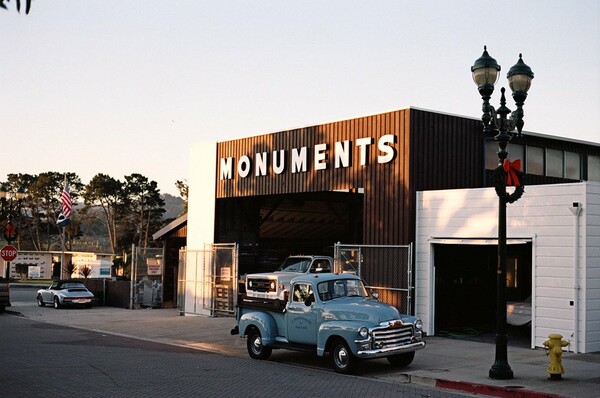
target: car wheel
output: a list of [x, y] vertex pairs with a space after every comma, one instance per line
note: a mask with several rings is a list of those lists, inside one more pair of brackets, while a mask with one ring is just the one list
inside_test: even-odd
[[412, 363], [413, 360], [415, 356], [415, 351], [407, 353], [396, 355], [388, 356], [387, 359], [390, 364], [395, 367], [403, 367], [407, 366]]
[[57, 309], [61, 308], [61, 305], [58, 297], [55, 296], [54, 299], [53, 304], [54, 302], [54, 308]]
[[256, 359], [265, 360], [269, 358], [273, 350], [269, 347], [264, 346], [260, 332], [256, 328], [252, 328], [248, 333], [247, 342], [247, 348], [250, 358]]
[[352, 374], [355, 370], [358, 359], [356, 358], [348, 347], [345, 341], [341, 339], [337, 339], [331, 344], [330, 355], [330, 359], [335, 372], [343, 374]]
[[37, 296], [37, 300], [38, 306], [43, 307], [45, 306], [45, 303], [44, 302], [41, 294], [38, 294]]

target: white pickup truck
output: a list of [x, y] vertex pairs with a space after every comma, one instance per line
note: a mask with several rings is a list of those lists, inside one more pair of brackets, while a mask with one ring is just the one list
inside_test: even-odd
[[273, 300], [272, 303], [281, 303], [286, 301], [290, 286], [290, 282], [293, 278], [303, 274], [308, 274], [329, 273], [333, 272], [333, 259], [327, 256], [311, 255], [294, 255], [288, 257], [275, 272], [250, 274], [246, 276], [245, 287], [246, 293], [243, 299], [247, 302], [256, 302]]
[[3, 313], [5, 311], [5, 307], [10, 306], [10, 284], [8, 279], [0, 276], [0, 313]]

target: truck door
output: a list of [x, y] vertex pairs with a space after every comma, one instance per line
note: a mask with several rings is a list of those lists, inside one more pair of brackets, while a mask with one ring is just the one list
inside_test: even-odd
[[306, 300], [310, 298], [315, 301], [311, 284], [300, 282], [293, 285], [291, 289], [292, 293], [288, 305], [286, 317], [288, 337], [288, 341], [293, 343], [310, 344], [316, 344], [317, 340], [317, 332], [316, 311], [313, 311], [312, 305], [306, 306]]

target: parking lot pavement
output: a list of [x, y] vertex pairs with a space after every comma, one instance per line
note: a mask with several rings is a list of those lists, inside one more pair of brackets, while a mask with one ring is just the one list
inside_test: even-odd
[[[414, 361], [409, 367], [400, 370], [377, 366], [378, 371], [370, 372], [366, 375], [394, 382], [414, 383], [460, 390], [483, 395], [502, 397], [548, 397], [557, 396], [587, 398], [599, 397], [600, 375], [600, 354], [576, 354], [565, 352], [563, 356], [564, 375], [562, 381], [550, 381], [546, 372], [548, 359], [543, 350], [509, 346], [508, 359], [515, 376], [513, 380], [495, 380], [488, 377], [489, 368], [494, 361], [495, 349], [494, 344], [437, 337], [426, 337], [427, 347], [417, 353]], [[143, 309], [131, 310], [108, 307], [95, 307], [91, 309], [56, 309], [49, 307], [37, 307], [33, 302], [15, 301], [8, 311], [34, 320], [162, 343], [212, 351], [235, 356], [246, 356], [246, 341], [229, 333], [236, 320], [230, 317], [181, 316], [177, 309]]]

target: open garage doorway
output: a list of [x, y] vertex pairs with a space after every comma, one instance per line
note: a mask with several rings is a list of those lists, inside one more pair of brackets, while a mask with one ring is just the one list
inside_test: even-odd
[[235, 242], [239, 244], [239, 275], [257, 272], [267, 272], [275, 270], [287, 256], [295, 254], [309, 254], [333, 256], [335, 242], [347, 242], [362, 243], [363, 219], [363, 194], [356, 192], [329, 192], [318, 192], [218, 199], [216, 205], [216, 242]]
[[[435, 292], [435, 334], [441, 336], [460, 337], [484, 340], [493, 338], [496, 327], [496, 290], [497, 246], [495, 241], [491, 244], [483, 244], [474, 239], [472, 244], [465, 244], [458, 240], [452, 244], [434, 244]], [[509, 338], [528, 345], [530, 340], [532, 276], [532, 242], [516, 240], [507, 246], [507, 302], [512, 311], [507, 316], [507, 329]]]

